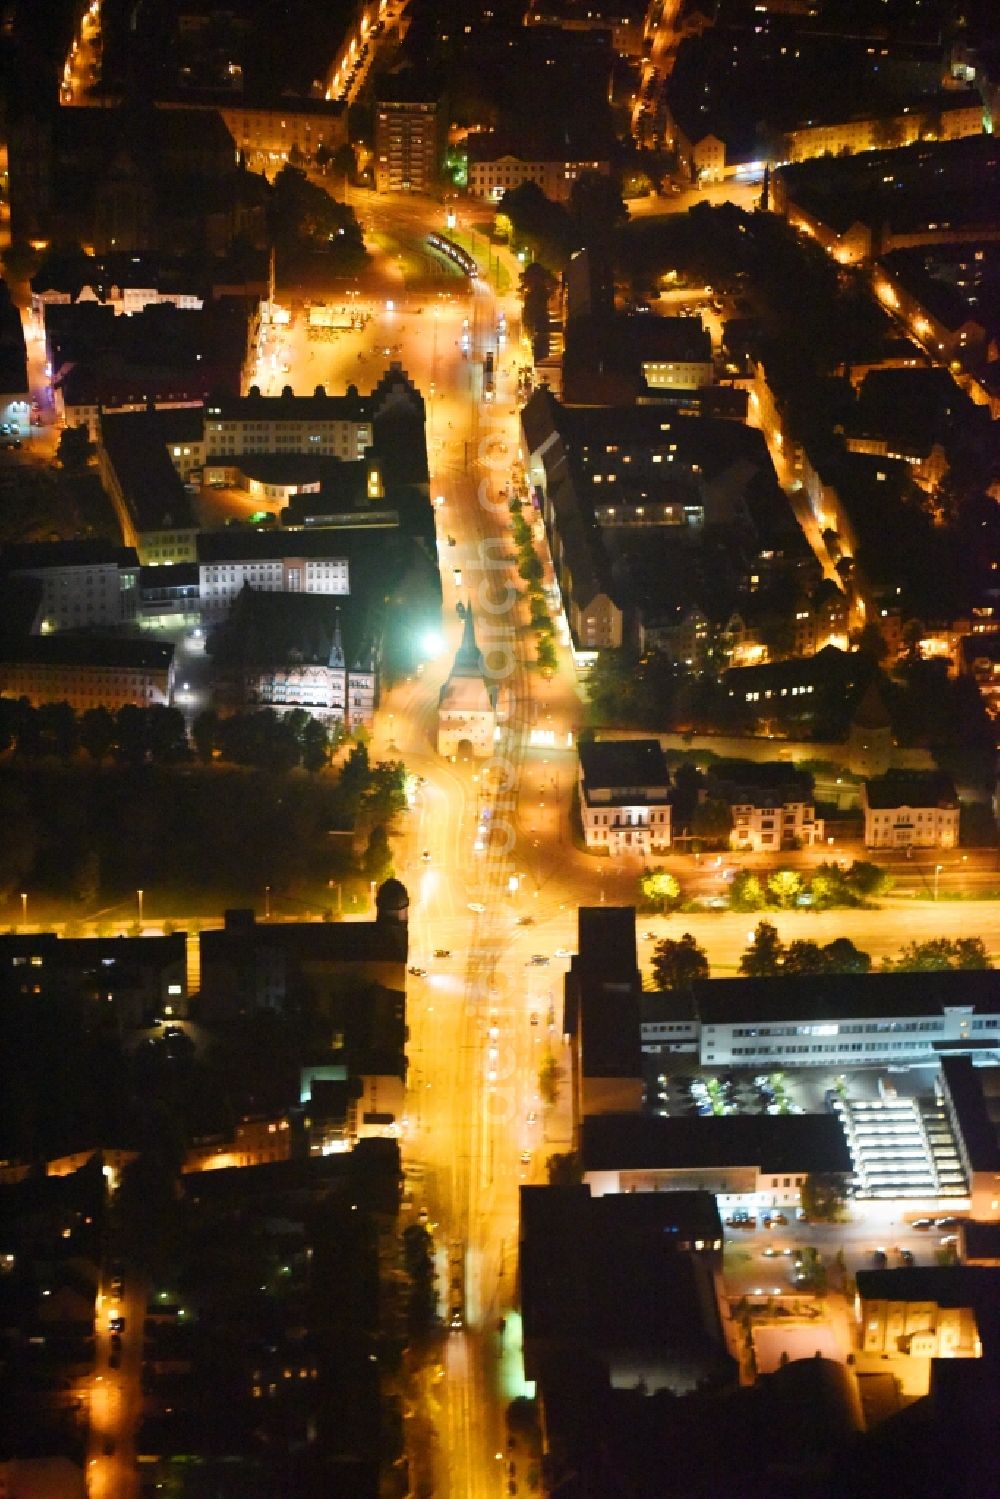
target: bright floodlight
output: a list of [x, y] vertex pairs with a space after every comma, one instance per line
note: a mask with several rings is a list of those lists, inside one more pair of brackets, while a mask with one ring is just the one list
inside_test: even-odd
[[422, 654], [428, 659], [435, 659], [440, 656], [443, 649], [443, 641], [439, 631], [429, 630], [422, 635], [420, 643]]

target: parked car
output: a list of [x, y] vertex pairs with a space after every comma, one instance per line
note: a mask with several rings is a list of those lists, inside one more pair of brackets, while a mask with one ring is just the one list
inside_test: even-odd
[[886, 1251], [879, 1247], [872, 1252], [872, 1258], [873, 1264], [876, 1269], [883, 1270], [887, 1268], [888, 1262], [888, 1257]]

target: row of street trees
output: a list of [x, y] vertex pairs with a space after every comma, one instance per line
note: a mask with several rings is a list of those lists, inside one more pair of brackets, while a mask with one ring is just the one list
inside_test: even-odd
[[554, 641], [554, 627], [541, 585], [543, 573], [542, 564], [535, 550], [530, 524], [525, 520], [521, 501], [516, 496], [510, 503], [514, 541], [518, 549], [518, 574], [527, 586], [531, 624], [538, 638], [536, 662], [544, 673], [552, 673], [557, 665]]
[[[803, 938], [785, 944], [773, 924], [764, 920], [757, 924], [752, 940], [739, 959], [740, 976], [759, 978], [837, 974], [862, 974], [872, 971], [872, 957], [844, 936], [825, 944]], [[940, 937], [907, 944], [895, 958], [884, 958], [879, 968], [884, 972], [925, 972], [951, 970], [982, 970], [990, 968], [989, 958], [981, 937], [951, 939]], [[678, 938], [664, 938], [655, 945], [650, 963], [655, 988], [670, 991], [681, 990], [710, 976], [709, 956], [689, 931]]]
[[[745, 913], [770, 909], [788, 910], [804, 904], [817, 911], [845, 907], [867, 907], [873, 898], [887, 893], [891, 889], [892, 879], [881, 867], [867, 861], [855, 861], [846, 869], [832, 863], [819, 864], [811, 877], [793, 869], [778, 869], [769, 874], [740, 869], [733, 876], [729, 889], [729, 909]], [[683, 892], [679, 879], [667, 870], [649, 870], [639, 878], [640, 893], [646, 905], [663, 913], [677, 911], [683, 904]]]

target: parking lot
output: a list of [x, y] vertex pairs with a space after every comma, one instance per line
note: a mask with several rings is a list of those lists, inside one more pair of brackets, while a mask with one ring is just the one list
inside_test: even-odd
[[748, 1069], [712, 1070], [699, 1067], [695, 1055], [644, 1054], [647, 1107], [670, 1117], [705, 1114], [825, 1113], [828, 1094], [841, 1086], [853, 1100], [876, 1100], [894, 1090], [903, 1097], [934, 1093], [934, 1068], [913, 1068], [897, 1072], [878, 1068], [854, 1070], [846, 1073], [817, 1068], [765, 1072]]
[[[821, 1089], [802, 1088], [798, 1079], [781, 1072], [767, 1074], [738, 1071], [706, 1072], [665, 1071], [662, 1057], [647, 1057], [646, 1092], [647, 1106], [668, 1117], [749, 1114], [798, 1114], [823, 1111], [825, 1107]], [[803, 1103], [802, 1093], [809, 1095]]]

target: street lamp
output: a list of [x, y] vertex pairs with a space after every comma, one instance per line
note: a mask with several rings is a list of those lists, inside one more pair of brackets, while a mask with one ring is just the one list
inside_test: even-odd
[[27, 927], [27, 910], [28, 896], [27, 892], [21, 892], [20, 896], [22, 911], [22, 926]]
[[941, 864], [935, 864], [934, 877], [933, 898], [935, 902], [938, 900], [939, 882], [939, 877], [943, 867]]
[[137, 889], [138, 915], [138, 926], [141, 935], [143, 921], [143, 909], [144, 889]]
[[270, 885], [265, 885], [265, 920], [269, 922], [271, 915], [271, 904], [270, 906], [271, 889]]

